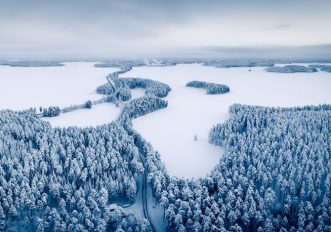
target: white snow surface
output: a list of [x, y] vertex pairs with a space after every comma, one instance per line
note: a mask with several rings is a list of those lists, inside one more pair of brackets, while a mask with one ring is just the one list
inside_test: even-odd
[[135, 89], [130, 89], [131, 93], [131, 100], [133, 100], [133, 99], [141, 97], [145, 95], [145, 89], [141, 88], [133, 88]]
[[83, 127], [92, 127], [108, 123], [117, 119], [120, 113], [121, 109], [113, 104], [109, 103], [103, 103], [101, 104], [95, 105], [90, 109], [80, 109], [73, 111], [61, 114], [56, 117], [46, 117], [41, 119], [49, 122], [54, 127], [68, 127], [72, 126]]
[[[167, 108], [133, 120], [133, 127], [161, 153], [161, 158], [170, 174], [179, 177], [196, 178], [205, 176], [215, 167], [222, 155], [222, 149], [208, 143], [208, 134], [213, 125], [224, 122], [229, 117], [228, 110], [230, 105], [237, 103], [266, 106], [279, 106], [284, 107], [291, 106], [314, 105], [326, 103], [331, 103], [331, 74], [326, 72], [308, 73], [270, 73], [261, 68], [217, 68], [205, 66], [198, 64], [185, 64], [169, 67], [137, 67], [122, 76], [136, 76], [160, 81], [170, 85], [172, 89], [167, 98], [169, 104]], [[205, 90], [186, 87], [186, 83], [193, 80], [205, 81], [229, 85], [230, 93], [219, 95], [207, 95]], [[198, 140], [193, 140], [196, 133]]]
[[41, 107], [56, 106], [63, 107], [77, 104], [81, 104], [89, 100], [94, 100], [102, 98], [95, 91], [98, 86], [106, 83], [106, 76], [110, 73], [118, 71], [118, 68], [95, 68], [93, 62], [68, 62], [65, 66], [51, 67], [13, 67], [0, 65], [0, 109], [23, 110], [32, 107]]
[[132, 213], [137, 217], [140, 217], [142, 220], [144, 217], [143, 207], [142, 196], [142, 183], [141, 183], [143, 176], [142, 178], [142, 174], [137, 180], [139, 188], [138, 187], [137, 192], [138, 190], [135, 203], [130, 206], [131, 207], [125, 208], [123, 209], [126, 211]]

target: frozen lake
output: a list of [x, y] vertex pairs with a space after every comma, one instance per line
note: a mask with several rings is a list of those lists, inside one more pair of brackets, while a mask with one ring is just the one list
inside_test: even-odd
[[37, 107], [58, 106], [63, 107], [75, 104], [81, 104], [88, 100], [95, 100], [102, 97], [94, 92], [98, 85], [106, 83], [106, 77], [108, 74], [118, 70], [117, 68], [95, 68], [93, 62], [73, 62], [71, 63], [66, 63], [65, 66], [53, 67], [20, 67], [0, 66], [0, 109], [22, 110], [32, 107]]
[[60, 115], [56, 117], [43, 118], [43, 120], [50, 122], [52, 126], [57, 127], [67, 127], [71, 126], [84, 127], [91, 127], [100, 125], [108, 123], [117, 119], [120, 113], [120, 108], [115, 106], [115, 104], [105, 103], [101, 104], [95, 105], [90, 109], [80, 109]]
[[[172, 175], [180, 177], [203, 177], [214, 168], [222, 155], [222, 149], [208, 143], [208, 133], [214, 124], [223, 122], [229, 117], [228, 112], [229, 106], [235, 103], [268, 106], [295, 106], [327, 103], [331, 103], [331, 74], [326, 72], [308, 73], [294, 73], [288, 74], [267, 72], [262, 68], [252, 68], [250, 73], [247, 68], [218, 68], [203, 66], [199, 64], [189, 64], [170, 67], [137, 67], [122, 76], [135, 76], [152, 79], [169, 84], [172, 90], [167, 98], [169, 104], [167, 108], [133, 120], [134, 127], [152, 144], [155, 149], [159, 151], [168, 171]], [[205, 90], [185, 87], [186, 82], [196, 80], [225, 84], [230, 87], [230, 93], [222, 95], [207, 95]], [[194, 135], [198, 136], [198, 140], [194, 142]]]
[[[96, 94], [95, 90], [98, 86], [107, 83], [106, 76], [110, 73], [117, 71], [117, 68], [95, 68], [93, 62], [73, 62], [71, 63], [65, 63], [65, 66], [53, 67], [20, 67], [0, 66], [0, 109], [23, 110], [32, 107], [40, 108], [38, 107], [57, 106], [64, 107], [77, 104], [81, 104], [89, 100], [95, 100], [100, 99], [103, 95]], [[104, 104], [94, 106], [91, 110], [83, 109], [66, 113], [54, 118], [44, 118], [44, 120], [50, 122], [52, 126], [64, 127], [73, 126], [85, 127], [90, 126], [95, 126], [111, 122], [119, 116], [120, 109], [113, 104], [104, 103]]]

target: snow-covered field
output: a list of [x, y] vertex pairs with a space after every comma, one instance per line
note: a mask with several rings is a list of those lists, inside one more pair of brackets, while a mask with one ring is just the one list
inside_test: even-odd
[[145, 89], [139, 88], [134, 88], [136, 89], [131, 89], [131, 99], [133, 99], [141, 97], [145, 95]]
[[[134, 120], [133, 125], [160, 153], [162, 159], [171, 175], [189, 177], [201, 177], [209, 173], [218, 162], [222, 154], [222, 149], [208, 143], [208, 133], [212, 126], [218, 123], [223, 122], [229, 117], [228, 112], [229, 106], [235, 103], [268, 106], [296, 106], [314, 104], [331, 103], [331, 74], [326, 72], [308, 73], [268, 73], [262, 68], [252, 68], [250, 73], [247, 68], [217, 68], [204, 66], [197, 64], [189, 64], [170, 67], [137, 67], [122, 76], [136, 76], [160, 81], [169, 84], [172, 90], [167, 98], [169, 102], [168, 108], [147, 115]], [[207, 95], [204, 90], [185, 87], [186, 82], [196, 80], [225, 84], [230, 87], [230, 93], [222, 95]], [[193, 140], [196, 133], [198, 140]]]
[[[106, 83], [106, 76], [110, 73], [117, 71], [117, 68], [95, 68], [93, 62], [73, 62], [57, 67], [20, 67], [0, 66], [0, 109], [23, 110], [32, 107], [40, 108], [38, 107], [57, 106], [64, 107], [77, 104], [81, 104], [89, 100], [95, 100], [99, 99], [103, 96], [95, 93], [95, 89], [100, 85]], [[120, 109], [111, 104], [106, 103], [94, 106], [92, 109], [82, 109], [75, 111], [66, 113], [54, 118], [43, 118], [47, 121], [53, 126], [57, 126], [61, 127], [74, 126], [84, 127], [89, 126], [95, 126], [111, 122], [119, 116]]]
[[105, 83], [108, 74], [118, 70], [117, 68], [95, 68], [93, 62], [73, 62], [68, 63], [64, 66], [54, 67], [20, 67], [0, 66], [0, 109], [6, 109], [21, 110], [33, 107], [61, 106], [59, 107], [69, 106], [75, 104], [81, 104], [88, 100], [100, 99], [100, 95], [95, 93], [96, 87]]
[[57, 127], [67, 127], [72, 126], [85, 127], [96, 126], [104, 124], [109, 123], [114, 120], [116, 120], [120, 113], [120, 108], [115, 106], [115, 104], [108, 103], [99, 104], [94, 106], [90, 109], [80, 109], [70, 112], [62, 114], [56, 117], [47, 118], [43, 118], [43, 120], [50, 122], [52, 126]]

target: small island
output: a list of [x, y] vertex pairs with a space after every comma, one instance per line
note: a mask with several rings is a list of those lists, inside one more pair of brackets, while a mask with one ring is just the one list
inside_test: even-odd
[[230, 89], [228, 86], [220, 84], [204, 82], [202, 81], [198, 81], [194, 80], [196, 81], [191, 81], [186, 84], [187, 87], [200, 88], [206, 89], [207, 90], [207, 94], [222, 94], [226, 93], [230, 91]]

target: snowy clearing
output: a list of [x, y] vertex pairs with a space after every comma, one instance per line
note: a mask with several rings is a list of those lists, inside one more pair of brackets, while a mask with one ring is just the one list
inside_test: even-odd
[[43, 120], [50, 122], [53, 127], [67, 127], [71, 126], [84, 127], [91, 127], [109, 123], [112, 121], [116, 120], [120, 113], [121, 109], [113, 104], [109, 103], [104, 103], [102, 104], [95, 105], [90, 109], [80, 109], [70, 112], [61, 114], [56, 117], [47, 117], [43, 118]]
[[[227, 68], [227, 69], [204, 66], [197, 64], [191, 64], [168, 67], [137, 67], [122, 76], [136, 76], [161, 81], [171, 86], [172, 90], [166, 99], [170, 102], [167, 108], [133, 120], [134, 127], [159, 151], [168, 171], [172, 175], [180, 177], [203, 177], [213, 169], [218, 162], [222, 154], [221, 148], [208, 143], [208, 133], [213, 125], [225, 121], [228, 117], [228, 107], [235, 103], [268, 106], [298, 106], [314, 104], [331, 103], [331, 93], [328, 89], [331, 85], [331, 74], [326, 72], [308, 73], [268, 73], [262, 68]], [[202, 90], [185, 87], [186, 82], [193, 80], [204, 81], [228, 85], [231, 93], [220, 95], [208, 95]], [[198, 141], [193, 141], [196, 134]]]
[[0, 66], [0, 109], [22, 110], [32, 107], [40, 108], [38, 107], [57, 106], [63, 107], [77, 104], [81, 104], [88, 100], [95, 100], [101, 98], [95, 91], [96, 87], [106, 83], [106, 77], [108, 74], [118, 70], [118, 68], [95, 68], [93, 62], [73, 62], [69, 63], [65, 63], [65, 66], [53, 67], [20, 67]]
[[145, 95], [145, 89], [141, 88], [137, 88], [133, 89], [130, 89], [131, 93], [131, 100], [133, 100], [133, 99], [141, 97]]

